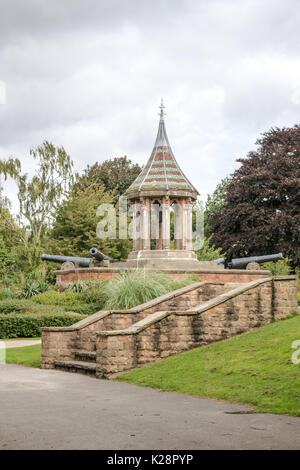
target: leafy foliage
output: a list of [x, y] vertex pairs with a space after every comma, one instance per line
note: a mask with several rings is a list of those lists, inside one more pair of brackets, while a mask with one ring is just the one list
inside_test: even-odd
[[226, 198], [227, 190], [229, 184], [231, 180], [230, 176], [226, 178], [222, 179], [220, 183], [216, 187], [212, 195], [208, 195], [207, 200], [205, 205], [204, 220], [205, 228], [204, 226], [205, 235], [208, 239], [212, 232], [211, 228], [210, 219], [211, 215], [217, 212], [224, 206]]
[[262, 138], [257, 141], [258, 149], [248, 154], [247, 158], [238, 160], [241, 164], [240, 168], [235, 171], [226, 189], [225, 204], [211, 214], [209, 219], [212, 233], [212, 243], [226, 252], [228, 257], [236, 257], [266, 254], [280, 252], [292, 260], [293, 268], [300, 264], [300, 149], [300, 126], [296, 125], [292, 128], [276, 128], [264, 133]]
[[262, 269], [265, 269], [270, 271], [272, 276], [288, 275], [291, 274], [292, 269], [290, 265], [290, 260], [286, 259], [282, 260], [280, 260], [276, 262], [271, 262], [263, 263], [261, 266]]
[[7, 314], [12, 312], [17, 313], [24, 313], [30, 309], [30, 305], [27, 301], [15, 299], [8, 299], [0, 301], [0, 313], [3, 314]]
[[73, 292], [60, 292], [52, 290], [49, 290], [45, 292], [32, 297], [32, 302], [43, 305], [50, 305], [71, 306], [78, 305], [82, 300], [81, 295], [77, 293]]
[[81, 315], [73, 312], [53, 313], [49, 309], [47, 313], [39, 314], [26, 314], [22, 313], [17, 315], [13, 313], [5, 314], [0, 314], [0, 338], [36, 337], [41, 335], [40, 327], [51, 326], [69, 326], [85, 318], [85, 315]]
[[96, 215], [97, 208], [102, 204], [113, 204], [114, 200], [111, 194], [103, 186], [99, 185], [95, 188], [92, 184], [86, 187], [72, 192], [68, 200], [64, 201], [57, 211], [55, 220], [49, 243], [49, 249], [57, 254], [69, 255], [74, 253], [78, 256], [89, 256], [89, 249], [94, 246], [107, 255], [116, 260], [127, 258], [128, 253], [131, 249], [131, 243], [129, 240], [113, 239], [98, 239], [96, 232], [97, 223], [102, 219]]
[[15, 297], [15, 295], [13, 291], [9, 288], [7, 287], [3, 287], [5, 288], [0, 288], [0, 301], [8, 299], [11, 299]]
[[0, 204], [0, 217], [9, 227], [12, 232], [14, 232], [23, 250], [23, 254], [27, 261], [27, 265], [36, 266], [40, 263], [41, 248], [40, 243], [52, 219], [53, 212], [60, 202], [62, 198], [67, 192], [73, 180], [72, 173], [72, 167], [73, 163], [63, 147], [56, 147], [48, 141], [44, 141], [42, 145], [30, 150], [30, 154], [37, 162], [37, 169], [35, 174], [30, 180], [27, 173], [22, 174], [20, 161], [18, 159], [1, 162], [0, 169], [0, 174], [14, 178], [18, 188], [19, 211], [18, 218], [19, 225], [7, 215], [7, 208]]
[[124, 194], [127, 189], [141, 172], [142, 168], [137, 164], [135, 164], [125, 156], [106, 160], [101, 163], [95, 163], [92, 167], [88, 166], [87, 168], [81, 176], [77, 175], [77, 179], [74, 188], [75, 191], [82, 190], [91, 185], [96, 191], [100, 187], [104, 187], [106, 191], [108, 191], [114, 194], [116, 198]]
[[47, 291], [50, 287], [50, 285], [46, 282], [42, 281], [38, 281], [32, 280], [34, 281], [26, 281], [24, 286], [21, 291], [19, 295], [22, 298], [28, 299], [39, 294]]
[[216, 248], [216, 247], [210, 244], [210, 238], [205, 237], [203, 245], [201, 249], [196, 251], [197, 257], [199, 261], [208, 261], [215, 260], [217, 259], [225, 256], [220, 248]]

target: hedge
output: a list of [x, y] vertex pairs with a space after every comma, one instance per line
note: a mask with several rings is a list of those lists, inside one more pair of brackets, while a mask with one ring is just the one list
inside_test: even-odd
[[58, 327], [66, 326], [70, 326], [86, 317], [86, 315], [82, 315], [74, 312], [66, 312], [62, 314], [60, 313], [54, 314], [44, 315], [16, 314], [0, 314], [0, 338], [36, 337], [41, 335], [40, 327], [60, 326]]
[[74, 306], [84, 302], [82, 299], [80, 294], [75, 292], [60, 292], [52, 290], [49, 290], [45, 292], [34, 296], [30, 299], [35, 303], [45, 305], [52, 305], [69, 306]]

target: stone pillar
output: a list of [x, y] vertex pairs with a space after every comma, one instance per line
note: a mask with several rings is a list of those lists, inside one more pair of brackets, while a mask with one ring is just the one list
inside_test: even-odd
[[162, 205], [162, 249], [169, 250], [170, 248], [170, 206], [169, 199], [167, 198], [166, 197]]
[[182, 225], [181, 220], [182, 214], [181, 216], [182, 209], [181, 205], [176, 202], [173, 207], [174, 213], [174, 238], [175, 250], [181, 250], [182, 248]]
[[180, 207], [180, 219], [181, 231], [181, 249], [184, 250], [185, 248], [185, 234], [186, 236], [185, 229], [185, 200], [181, 200], [179, 203]]
[[184, 211], [184, 216], [185, 236], [185, 242], [184, 249], [187, 250], [191, 251], [192, 249], [192, 210], [193, 206], [190, 202], [186, 202], [185, 204]]
[[156, 244], [156, 249], [158, 249], [158, 247], [160, 239], [160, 228], [159, 224], [160, 214], [160, 205], [157, 203], [155, 203], [151, 205], [151, 240], [155, 240]]
[[151, 236], [150, 234], [151, 226], [150, 222], [151, 222], [151, 212], [150, 200], [145, 198], [142, 202], [141, 209], [141, 218], [142, 224], [141, 222], [142, 236], [142, 250], [150, 250], [151, 246], [150, 241]]
[[134, 203], [133, 208], [133, 251], [138, 251], [142, 249], [142, 236], [141, 227], [142, 223], [141, 206], [139, 203]]

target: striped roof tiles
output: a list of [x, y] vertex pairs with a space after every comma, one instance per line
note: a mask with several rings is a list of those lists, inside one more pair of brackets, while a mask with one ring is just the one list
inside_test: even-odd
[[131, 192], [158, 189], [166, 190], [177, 189], [198, 193], [198, 192], [181, 170], [173, 154], [167, 135], [164, 118], [164, 107], [161, 103], [160, 110], [160, 118], [157, 136], [152, 153], [146, 165], [136, 179], [128, 189], [126, 194], [130, 195]]

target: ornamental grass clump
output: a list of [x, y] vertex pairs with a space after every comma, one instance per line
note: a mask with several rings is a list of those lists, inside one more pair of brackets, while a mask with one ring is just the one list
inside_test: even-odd
[[106, 310], [129, 309], [138, 305], [142, 304], [162, 295], [190, 284], [195, 281], [188, 278], [179, 280], [175, 280], [159, 272], [155, 272], [144, 270], [137, 270], [130, 272], [121, 272], [118, 279], [107, 282], [103, 288], [106, 299], [104, 306], [105, 311]]

